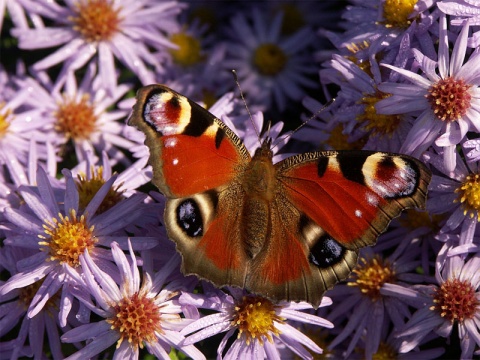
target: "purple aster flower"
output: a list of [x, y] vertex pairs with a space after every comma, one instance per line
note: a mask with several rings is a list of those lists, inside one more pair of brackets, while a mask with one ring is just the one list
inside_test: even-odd
[[178, 28], [175, 17], [181, 10], [182, 6], [177, 1], [166, 1], [158, 3], [147, 0], [93, 0], [65, 1], [64, 6], [58, 3], [32, 0], [19, 0], [27, 12], [39, 15], [53, 25], [49, 26], [41, 25], [31, 29], [14, 28], [11, 33], [18, 38], [20, 49], [40, 49], [61, 46], [51, 54], [33, 65], [34, 71], [41, 71], [63, 62], [59, 82], [63, 83], [69, 73], [81, 68], [89, 62], [93, 61], [98, 64], [99, 72], [103, 84], [109, 91], [113, 91], [116, 85], [117, 77], [115, 63], [116, 58], [137, 76], [144, 85], [155, 82], [151, 67], [161, 71], [160, 57], [153, 54], [150, 48], [164, 49], [174, 47], [164, 34]]
[[[71, 170], [74, 177], [77, 177], [77, 185], [81, 186], [84, 183], [95, 185], [88, 190], [93, 196], [100, 187], [113, 176], [114, 170], [112, 167], [112, 161], [106, 152], [102, 152], [101, 160], [97, 158], [93, 152], [86, 152], [85, 162], [84, 160]], [[151, 167], [147, 165], [148, 157], [141, 158], [118, 174], [112, 188], [116, 194], [117, 199], [127, 198], [136, 193], [139, 187], [151, 181]]]
[[390, 95], [378, 90], [378, 85], [382, 78], [370, 75], [370, 70], [373, 65], [377, 66], [375, 61], [370, 62], [371, 67], [359, 66], [342, 56], [334, 54], [326, 69], [321, 69], [320, 76], [322, 83], [332, 82], [341, 87], [334, 105], [334, 111], [329, 110], [329, 123], [332, 122], [342, 127], [342, 133], [347, 136], [350, 143], [354, 143], [363, 140], [364, 144], [364, 149], [398, 151], [404, 141], [408, 131], [410, 117], [393, 114], [388, 115], [380, 114], [376, 111], [375, 105]]
[[16, 0], [0, 0], [0, 34], [3, 26], [3, 22], [6, 17], [5, 11], [7, 10], [10, 17], [12, 21], [17, 27], [22, 28], [28, 28], [28, 22], [22, 7]]
[[[452, 15], [455, 17], [451, 20], [451, 24], [455, 26], [462, 25], [468, 18], [468, 23], [472, 26], [480, 24], [480, 4], [478, 1], [458, 0], [447, 0], [445, 1], [441, 1], [437, 3], [438, 8], [443, 12], [448, 15]], [[477, 48], [480, 44], [480, 32], [476, 30], [468, 41], [468, 46], [473, 48]]]
[[[166, 284], [166, 279], [174, 268], [179, 266], [180, 257], [175, 257], [153, 276], [145, 272], [142, 281], [135, 256], [129, 242], [130, 259], [127, 258], [116, 242], [112, 242], [111, 248], [116, 267], [107, 272], [101, 269], [87, 251], [79, 257], [83, 271], [83, 276], [79, 276], [76, 272], [68, 271], [78, 284], [74, 292], [75, 296], [103, 320], [79, 326], [65, 333], [62, 337], [62, 341], [70, 343], [74, 342], [87, 341], [86, 345], [67, 359], [80, 359], [91, 358], [116, 343], [114, 358], [139, 359], [139, 349], [146, 348], [150, 353], [161, 359], [170, 359], [169, 354], [171, 346], [178, 349], [194, 359], [204, 359], [203, 354], [192, 345], [182, 345], [184, 337], [178, 332], [192, 321], [180, 316], [182, 308], [175, 298], [179, 292], [178, 283], [173, 282]], [[119, 274], [119, 281], [116, 280], [115, 272]], [[91, 301], [90, 294], [95, 299]]]
[[479, 290], [480, 282], [479, 272], [480, 264], [480, 252], [465, 261], [461, 256], [449, 257], [440, 272], [436, 274], [437, 285], [419, 286], [415, 289], [411, 289], [410, 293], [404, 295], [417, 303], [419, 309], [415, 312], [410, 320], [399, 331], [397, 336], [404, 340], [400, 351], [405, 353], [416, 347], [425, 337], [433, 332], [443, 337], [449, 337], [455, 324], [457, 326], [461, 349], [460, 359], [468, 359], [472, 357], [475, 346], [480, 346], [479, 320], [480, 316], [480, 294]]
[[[60, 327], [57, 316], [60, 303], [60, 293], [56, 294], [48, 300], [43, 309], [31, 318], [25, 315], [33, 297], [43, 282], [39, 281], [30, 285], [12, 291], [7, 294], [0, 296], [0, 338], [14, 338], [8, 342], [0, 342], [0, 349], [5, 350], [9, 347], [9, 355], [0, 353], [0, 358], [4, 359], [8, 358], [12, 360], [22, 356], [40, 359], [45, 357], [44, 352], [44, 337], [48, 338], [49, 350], [53, 359], [63, 359], [59, 334]], [[27, 258], [32, 251], [9, 246], [0, 247], [0, 262], [6, 266], [11, 276], [17, 274], [16, 267], [17, 261]], [[5, 283], [1, 282], [0, 286]]]
[[239, 80], [251, 100], [268, 107], [273, 102], [281, 110], [285, 109], [288, 98], [297, 102], [304, 94], [304, 87], [314, 88], [318, 85], [309, 78], [317, 70], [313, 63], [312, 57], [305, 52], [314, 39], [313, 31], [305, 27], [288, 37], [281, 36], [282, 17], [280, 13], [270, 20], [264, 13], [255, 8], [250, 16], [246, 16], [242, 12], [233, 18], [230, 30], [232, 40], [227, 41], [228, 53], [223, 65], [229, 70], [233, 69], [237, 71]]
[[[468, 140], [463, 143], [463, 147], [467, 161], [471, 161], [475, 162], [480, 160], [480, 139], [471, 139], [473, 140]], [[467, 149], [472, 149], [470, 150]]]
[[[61, 198], [53, 188], [45, 172], [40, 168], [37, 175], [38, 187], [19, 186], [18, 191], [25, 204], [18, 208], [7, 208], [4, 212], [6, 223], [6, 238], [3, 245], [28, 249], [34, 252], [27, 257], [17, 262], [18, 273], [9, 278], [7, 282], [0, 287], [0, 296], [43, 280], [42, 284], [29, 305], [27, 316], [31, 318], [41, 311], [49, 299], [54, 297], [61, 288], [62, 294], [59, 316], [61, 325], [65, 326], [67, 316], [71, 308], [72, 295], [69, 291], [68, 278], [65, 269], [71, 267], [80, 272], [79, 255], [86, 251], [91, 252], [92, 257], [104, 268], [110, 268], [111, 253], [106, 249], [114, 239], [127, 249], [129, 236], [124, 230], [126, 226], [142, 216], [144, 195], [135, 195], [113, 204], [107, 209], [101, 205], [111, 196], [111, 187], [117, 176], [112, 177], [102, 185], [88, 203], [82, 203], [83, 197], [91, 195], [81, 191], [82, 187], [76, 184], [70, 172], [65, 170], [66, 189], [60, 192]], [[156, 244], [155, 239], [141, 238], [141, 241], [134, 242], [134, 247], [139, 250], [153, 248]]]
[[52, 125], [57, 133], [56, 144], [63, 144], [72, 141], [79, 162], [85, 159], [87, 151], [100, 153], [105, 150], [113, 161], [127, 161], [124, 154], [120, 149], [128, 149], [135, 144], [122, 137], [122, 132], [125, 124], [117, 121], [126, 117], [129, 111], [125, 109], [110, 110], [129, 89], [128, 85], [119, 85], [109, 93], [105, 89], [101, 77], [96, 75], [95, 66], [91, 65], [87, 70], [81, 82], [77, 83], [73, 73], [69, 73], [66, 77], [66, 82], [63, 87], [58, 83], [52, 85], [47, 83], [43, 86], [39, 83], [29, 79], [19, 85], [29, 86], [31, 93], [27, 104], [39, 111], [42, 119]]
[[459, 235], [457, 246], [467, 246], [472, 243], [477, 224], [480, 217], [480, 204], [478, 195], [480, 187], [479, 162], [465, 162], [458, 152], [454, 152], [456, 167], [454, 172], [449, 171], [442, 160], [444, 157], [440, 150], [440, 153], [429, 152], [425, 154], [425, 159], [434, 167], [439, 171], [433, 175], [429, 188], [429, 200], [427, 204], [428, 211], [433, 214], [442, 214], [445, 218], [445, 224], [436, 238], [442, 240], [442, 233], [449, 233], [455, 230]]
[[0, 164], [4, 165], [8, 169], [9, 175], [17, 186], [28, 182], [25, 171], [28, 161], [29, 155], [33, 150], [39, 159], [44, 160], [48, 157], [47, 152], [46, 144], [54, 141], [55, 135], [53, 131], [53, 124], [51, 120], [43, 118], [40, 110], [29, 105], [29, 99], [31, 95], [32, 88], [25, 86], [14, 86], [20, 89], [11, 93], [11, 97], [4, 102], [0, 102]]
[[339, 34], [331, 32], [322, 31], [339, 50], [345, 55], [354, 55], [357, 59], [366, 61], [373, 60], [379, 53], [384, 61], [391, 63], [402, 54], [402, 42], [404, 37], [408, 36], [410, 40], [430, 54], [434, 51], [425, 40], [432, 25], [438, 16], [438, 10], [429, 11], [435, 1], [429, 0], [412, 1], [370, 0], [352, 0], [353, 5], [347, 7], [342, 16], [345, 21], [342, 25], [346, 30]]
[[[417, 116], [400, 152], [419, 156], [434, 143], [444, 148], [444, 159], [447, 169], [452, 172], [455, 168], [454, 147], [463, 140], [467, 131], [480, 131], [480, 100], [478, 96], [480, 79], [477, 75], [480, 68], [480, 56], [473, 56], [465, 63], [468, 29], [468, 24], [464, 25], [455, 43], [451, 57], [449, 53], [446, 16], [442, 15], [439, 22], [439, 37], [438, 62], [430, 59], [416, 49], [412, 49], [415, 59], [426, 77], [420, 75], [415, 72], [385, 64], [384, 66], [400, 74], [413, 84], [385, 83], [379, 85], [379, 89], [384, 92], [393, 94], [377, 104], [377, 111], [384, 114], [396, 114], [413, 113]], [[438, 75], [435, 70], [438, 65]]]
[[[180, 333], [186, 335], [191, 334], [185, 340], [184, 344], [192, 344], [221, 333], [226, 332], [217, 350], [217, 359], [235, 359], [280, 358], [279, 350], [274, 339], [285, 345], [295, 354], [303, 359], [311, 359], [311, 354], [304, 348], [307, 347], [310, 351], [321, 354], [323, 350], [304, 334], [288, 323], [289, 320], [297, 322], [330, 328], [334, 326], [330, 322], [317, 316], [306, 313], [299, 310], [313, 309], [311, 305], [304, 302], [297, 303], [284, 301], [275, 303], [263, 297], [252, 294], [247, 294], [243, 290], [230, 288], [231, 296], [217, 290], [206, 295], [183, 293], [180, 297], [180, 304], [216, 311], [214, 314], [204, 316], [185, 327]], [[320, 307], [329, 306], [331, 302], [330, 298], [323, 297]], [[227, 349], [227, 343], [230, 337], [238, 332], [236, 339]]]
[[384, 296], [380, 291], [387, 283], [404, 285], [423, 281], [424, 277], [415, 273], [416, 268], [420, 266], [419, 255], [419, 242], [414, 239], [410, 241], [402, 241], [405, 239], [397, 239], [397, 246], [393, 248], [393, 253], [387, 257], [373, 252], [375, 248], [362, 248], [359, 263], [352, 273], [347, 285], [337, 285], [328, 292], [336, 305], [326, 318], [336, 324], [343, 320], [347, 322], [330, 344], [328, 348], [333, 349], [349, 338], [350, 342], [344, 354], [347, 358], [354, 350], [359, 340], [364, 337], [365, 358], [371, 358], [378, 350], [381, 340], [382, 328], [386, 322], [397, 328], [404, 325], [404, 319], [410, 317], [409, 305], [396, 296]]

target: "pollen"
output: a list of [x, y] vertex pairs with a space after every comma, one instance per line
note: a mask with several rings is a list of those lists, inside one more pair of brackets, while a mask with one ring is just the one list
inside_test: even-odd
[[6, 110], [2, 112], [2, 111], [5, 107], [5, 103], [0, 103], [0, 138], [4, 137], [8, 131], [8, 129], [10, 125], [9, 117], [11, 116], [11, 110]]
[[70, 17], [69, 20], [72, 21], [74, 30], [80, 33], [87, 41], [92, 42], [107, 41], [111, 39], [119, 30], [121, 19], [119, 14], [120, 10], [119, 8], [115, 9], [113, 0], [78, 0], [75, 5], [75, 16]]
[[356, 120], [362, 124], [364, 130], [375, 135], [386, 136], [384, 135], [391, 136], [396, 131], [400, 124], [401, 120], [400, 115], [394, 115], [378, 114], [375, 107], [376, 103], [390, 96], [390, 94], [383, 93], [378, 91], [374, 94], [364, 96], [358, 103], [365, 105], [363, 114], [357, 115]]
[[174, 62], [180, 65], [185, 67], [192, 66], [201, 62], [203, 58], [201, 51], [201, 45], [199, 40], [193, 36], [181, 32], [171, 35], [170, 40], [173, 43], [178, 46], [178, 49], [170, 49], [171, 54]]
[[358, 286], [362, 294], [368, 297], [373, 301], [375, 301], [381, 298], [380, 290], [383, 284], [395, 282], [396, 278], [393, 266], [388, 261], [381, 259], [378, 255], [369, 260], [362, 258], [354, 271], [353, 271], [355, 279], [347, 284], [350, 286]]
[[471, 85], [465, 83], [464, 79], [456, 79], [452, 77], [449, 77], [445, 79], [441, 79], [437, 82], [431, 85], [426, 96], [427, 99], [436, 117], [443, 121], [453, 121], [458, 120], [463, 117], [471, 106], [471, 95], [470, 93]]
[[[91, 172], [92, 176], [88, 178], [85, 174], [78, 174], [76, 182], [79, 195], [79, 209], [84, 210], [96, 194], [101, 187], [105, 184], [105, 180], [103, 178], [103, 167], [98, 168], [97, 173], [92, 166]], [[124, 199], [123, 193], [120, 189], [121, 184], [113, 188], [110, 188], [97, 211], [98, 215], [111, 208]]]
[[49, 252], [50, 256], [49, 261], [57, 261], [61, 263], [66, 263], [73, 267], [79, 266], [79, 257], [86, 250], [92, 250], [97, 240], [93, 233], [94, 227], [87, 225], [84, 215], [77, 217], [76, 211], [72, 209], [67, 217], [58, 213], [58, 218], [54, 218], [50, 221], [45, 221], [43, 226], [45, 235], [39, 235], [40, 240], [39, 243], [43, 251]]
[[259, 46], [255, 51], [253, 57], [253, 64], [260, 74], [266, 76], [276, 76], [283, 70], [287, 63], [288, 57], [282, 49], [278, 46], [270, 43], [266, 43]]
[[469, 214], [470, 218], [477, 216], [477, 220], [480, 220], [480, 174], [468, 174], [462, 184], [454, 191], [458, 194], [458, 198], [454, 202], [459, 202], [463, 205], [464, 211], [464, 215]]
[[[369, 60], [364, 60], [357, 57], [359, 52], [364, 52], [370, 47], [370, 43], [365, 40], [359, 43], [351, 43], [346, 45], [346, 49], [353, 54], [345, 57], [356, 65], [369, 76], [373, 77], [371, 69], [371, 64]], [[382, 57], [380, 52], [375, 55], [377, 62], [380, 62], [378, 58]]]
[[132, 297], [125, 297], [112, 307], [115, 315], [106, 320], [111, 325], [111, 329], [120, 332], [120, 338], [117, 343], [117, 349], [125, 339], [134, 348], [139, 348], [143, 349], [145, 342], [150, 343], [155, 343], [157, 338], [156, 333], [165, 333], [161, 327], [161, 315], [160, 308], [155, 302], [155, 298], [147, 297], [143, 291], [135, 293]]
[[89, 96], [85, 94], [80, 101], [70, 100], [65, 97], [63, 103], [59, 104], [58, 108], [54, 115], [57, 121], [55, 127], [57, 131], [65, 134], [69, 138], [76, 140], [81, 140], [88, 139], [93, 132], [95, 131], [97, 118], [94, 111], [94, 108], [90, 102]]
[[384, 26], [388, 28], [392, 28], [405, 29], [409, 27], [412, 22], [410, 16], [414, 10], [414, 7], [418, 0], [385, 0], [383, 7], [383, 16], [384, 20], [383, 22]]
[[434, 300], [433, 299], [434, 305], [430, 307], [430, 310], [436, 311], [443, 317], [451, 321], [452, 323], [456, 321], [461, 322], [467, 319], [473, 319], [480, 305], [480, 303], [476, 296], [475, 291], [470, 282], [466, 281], [462, 281], [454, 278], [455, 279], [449, 279], [442, 284], [439, 288], [435, 289]]
[[250, 295], [252, 296], [244, 296], [240, 302], [235, 307], [234, 317], [231, 324], [239, 329], [238, 338], [245, 335], [245, 340], [248, 346], [251, 341], [257, 339], [262, 345], [265, 337], [270, 343], [273, 343], [272, 334], [279, 336], [280, 332], [275, 326], [274, 322], [284, 323], [285, 319], [277, 315], [276, 311], [278, 307], [274, 305], [271, 301], [263, 297]]

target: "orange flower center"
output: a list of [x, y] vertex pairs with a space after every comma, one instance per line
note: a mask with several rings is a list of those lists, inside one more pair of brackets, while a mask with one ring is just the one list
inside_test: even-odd
[[114, 2], [111, 0], [79, 0], [75, 5], [75, 9], [76, 15], [70, 19], [74, 25], [74, 30], [78, 31], [88, 42], [106, 41], [110, 40], [115, 33], [119, 32], [119, 25], [121, 21], [119, 14], [120, 9], [114, 9]]
[[473, 319], [477, 311], [480, 303], [476, 296], [475, 291], [470, 282], [464, 281], [457, 279], [449, 279], [442, 284], [441, 287], [435, 290], [434, 303], [430, 310], [439, 312], [441, 316], [447, 318], [452, 322], [457, 321], [462, 322], [466, 319]]
[[471, 95], [469, 91], [471, 86], [465, 83], [464, 79], [456, 79], [452, 77], [447, 77], [449, 78], [439, 80], [437, 83], [431, 85], [426, 96], [427, 99], [436, 117], [443, 121], [454, 121], [463, 117], [471, 105]]

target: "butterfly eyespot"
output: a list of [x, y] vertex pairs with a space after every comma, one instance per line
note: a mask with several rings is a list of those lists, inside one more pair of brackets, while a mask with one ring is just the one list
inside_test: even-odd
[[188, 236], [193, 237], [203, 236], [203, 221], [201, 212], [199, 206], [195, 200], [189, 198], [183, 201], [177, 206], [176, 211], [176, 221], [178, 225]]
[[310, 250], [309, 258], [309, 262], [320, 268], [325, 268], [330, 267], [342, 259], [345, 251], [345, 248], [327, 234], [324, 234], [315, 244]]

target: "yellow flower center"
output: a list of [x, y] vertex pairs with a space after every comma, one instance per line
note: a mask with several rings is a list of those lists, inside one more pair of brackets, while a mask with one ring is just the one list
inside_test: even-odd
[[392, 360], [397, 359], [399, 354], [398, 353], [392, 346], [384, 342], [380, 342], [377, 352], [372, 356], [372, 360]]
[[270, 76], [274, 76], [281, 72], [284, 68], [288, 60], [288, 57], [280, 47], [274, 44], [268, 43], [259, 46], [255, 51], [253, 57], [253, 64], [257, 69], [261, 75]]
[[458, 197], [454, 202], [459, 202], [463, 205], [464, 209], [464, 215], [469, 214], [470, 218], [477, 216], [477, 219], [480, 220], [480, 176], [479, 174], [468, 174], [462, 184], [454, 191], [458, 193]]
[[356, 269], [352, 271], [357, 279], [348, 283], [349, 286], [358, 286], [362, 294], [368, 297], [373, 301], [375, 301], [381, 298], [380, 290], [383, 284], [395, 282], [396, 278], [395, 275], [395, 271], [393, 267], [389, 262], [382, 259], [378, 256], [374, 256], [370, 261], [362, 257]]
[[335, 126], [330, 133], [330, 137], [326, 142], [329, 146], [335, 150], [357, 150], [361, 149], [366, 141], [360, 140], [353, 142], [348, 142], [348, 135], [343, 133], [344, 128], [342, 124], [338, 124], [340, 125]]
[[363, 97], [359, 102], [359, 103], [364, 105], [364, 113], [357, 116], [356, 120], [363, 124], [363, 129], [368, 132], [370, 132], [374, 135], [386, 135], [391, 136], [396, 130], [400, 124], [401, 118], [399, 115], [392, 115], [378, 114], [375, 107], [376, 103], [383, 99], [390, 97], [392, 95], [380, 92], [376, 92], [375, 94], [370, 94]]
[[302, 13], [300, 9], [293, 3], [283, 3], [285, 4], [280, 4], [276, 10], [283, 13], [281, 33], [284, 35], [289, 35], [293, 34], [299, 30], [307, 24]]
[[434, 301], [434, 305], [430, 307], [430, 310], [439, 312], [441, 317], [445, 317], [453, 323], [455, 321], [462, 322], [467, 319], [473, 319], [478, 311], [478, 307], [480, 306], [480, 302], [477, 298], [473, 287], [470, 282], [464, 281], [457, 279], [449, 279], [443, 283], [440, 288], [435, 289]]
[[78, 0], [75, 5], [75, 9], [76, 15], [70, 18], [73, 23], [73, 28], [83, 36], [86, 40], [90, 42], [107, 41], [111, 39], [113, 35], [119, 32], [119, 27], [121, 20], [120, 15], [119, 17], [120, 8], [114, 9], [114, 0]]
[[383, 7], [383, 18], [385, 19], [383, 23], [385, 27], [390, 28], [395, 27], [393, 28], [406, 29], [412, 23], [412, 19], [408, 18], [414, 10], [414, 7], [418, 0], [385, 0]]
[[[96, 174], [92, 166], [91, 173], [94, 175], [88, 180], [85, 174], [79, 174], [76, 181], [77, 187], [79, 194], [79, 208], [83, 211], [96, 194], [101, 187], [105, 184], [105, 180], [103, 178], [103, 167], [99, 167]], [[111, 208], [123, 199], [123, 191], [119, 191], [120, 185], [114, 188], [110, 188], [97, 211], [98, 215]]]
[[280, 317], [276, 314], [276, 306], [268, 299], [259, 296], [255, 296], [244, 296], [241, 301], [235, 307], [235, 313], [232, 321], [232, 325], [237, 327], [239, 331], [238, 337], [245, 336], [245, 340], [248, 346], [252, 340], [257, 339], [263, 345], [263, 338], [267, 338], [269, 342], [273, 343], [272, 333], [277, 336], [280, 334], [279, 330], [275, 328], [274, 321], [283, 322], [286, 320]]
[[174, 62], [180, 65], [185, 67], [194, 65], [200, 63], [203, 59], [201, 52], [201, 46], [200, 41], [196, 38], [192, 36], [185, 33], [177, 33], [170, 36], [171, 42], [178, 46], [178, 49], [171, 49], [169, 50], [173, 58]]
[[10, 125], [10, 121], [8, 119], [11, 115], [11, 110], [7, 110], [2, 113], [3, 108], [5, 107], [5, 103], [0, 103], [0, 138], [4, 137], [6, 134]]
[[94, 131], [97, 118], [94, 112], [94, 108], [90, 102], [88, 95], [84, 95], [78, 103], [74, 100], [69, 100], [65, 98], [63, 104], [60, 104], [54, 115], [55, 115], [57, 122], [55, 126], [56, 130], [75, 140], [81, 140], [88, 139], [93, 131]]
[[[34, 283], [19, 289], [19, 302], [21, 302], [26, 310], [27, 310], [37, 292], [43, 283], [45, 279], [44, 277], [43, 279], [39, 280]], [[51, 296], [45, 305], [42, 311], [47, 312], [52, 316], [58, 316], [58, 312], [59, 308], [58, 303], [60, 296], [58, 292]]]
[[71, 210], [69, 216], [58, 215], [58, 219], [53, 217], [52, 221], [45, 220], [43, 226], [45, 234], [38, 237], [44, 240], [38, 241], [43, 250], [49, 252], [51, 261], [57, 261], [61, 263], [66, 263], [73, 267], [79, 266], [79, 257], [86, 250], [92, 250], [97, 240], [93, 233], [93, 226], [89, 227], [83, 214], [78, 219], [75, 210]]
[[117, 303], [114, 307], [115, 315], [106, 321], [111, 325], [111, 330], [117, 330], [121, 336], [117, 343], [117, 348], [126, 339], [131, 346], [143, 349], [145, 342], [152, 343], [156, 342], [156, 332], [163, 333], [161, 326], [161, 316], [160, 307], [155, 304], [155, 298], [148, 297], [141, 293], [135, 293], [131, 298], [124, 298]]
[[470, 91], [471, 85], [466, 84], [463, 79], [456, 79], [452, 77], [449, 77], [445, 79], [441, 79], [437, 82], [431, 85], [426, 96], [427, 99], [436, 117], [443, 121], [454, 121], [463, 117], [471, 105], [471, 96]]

